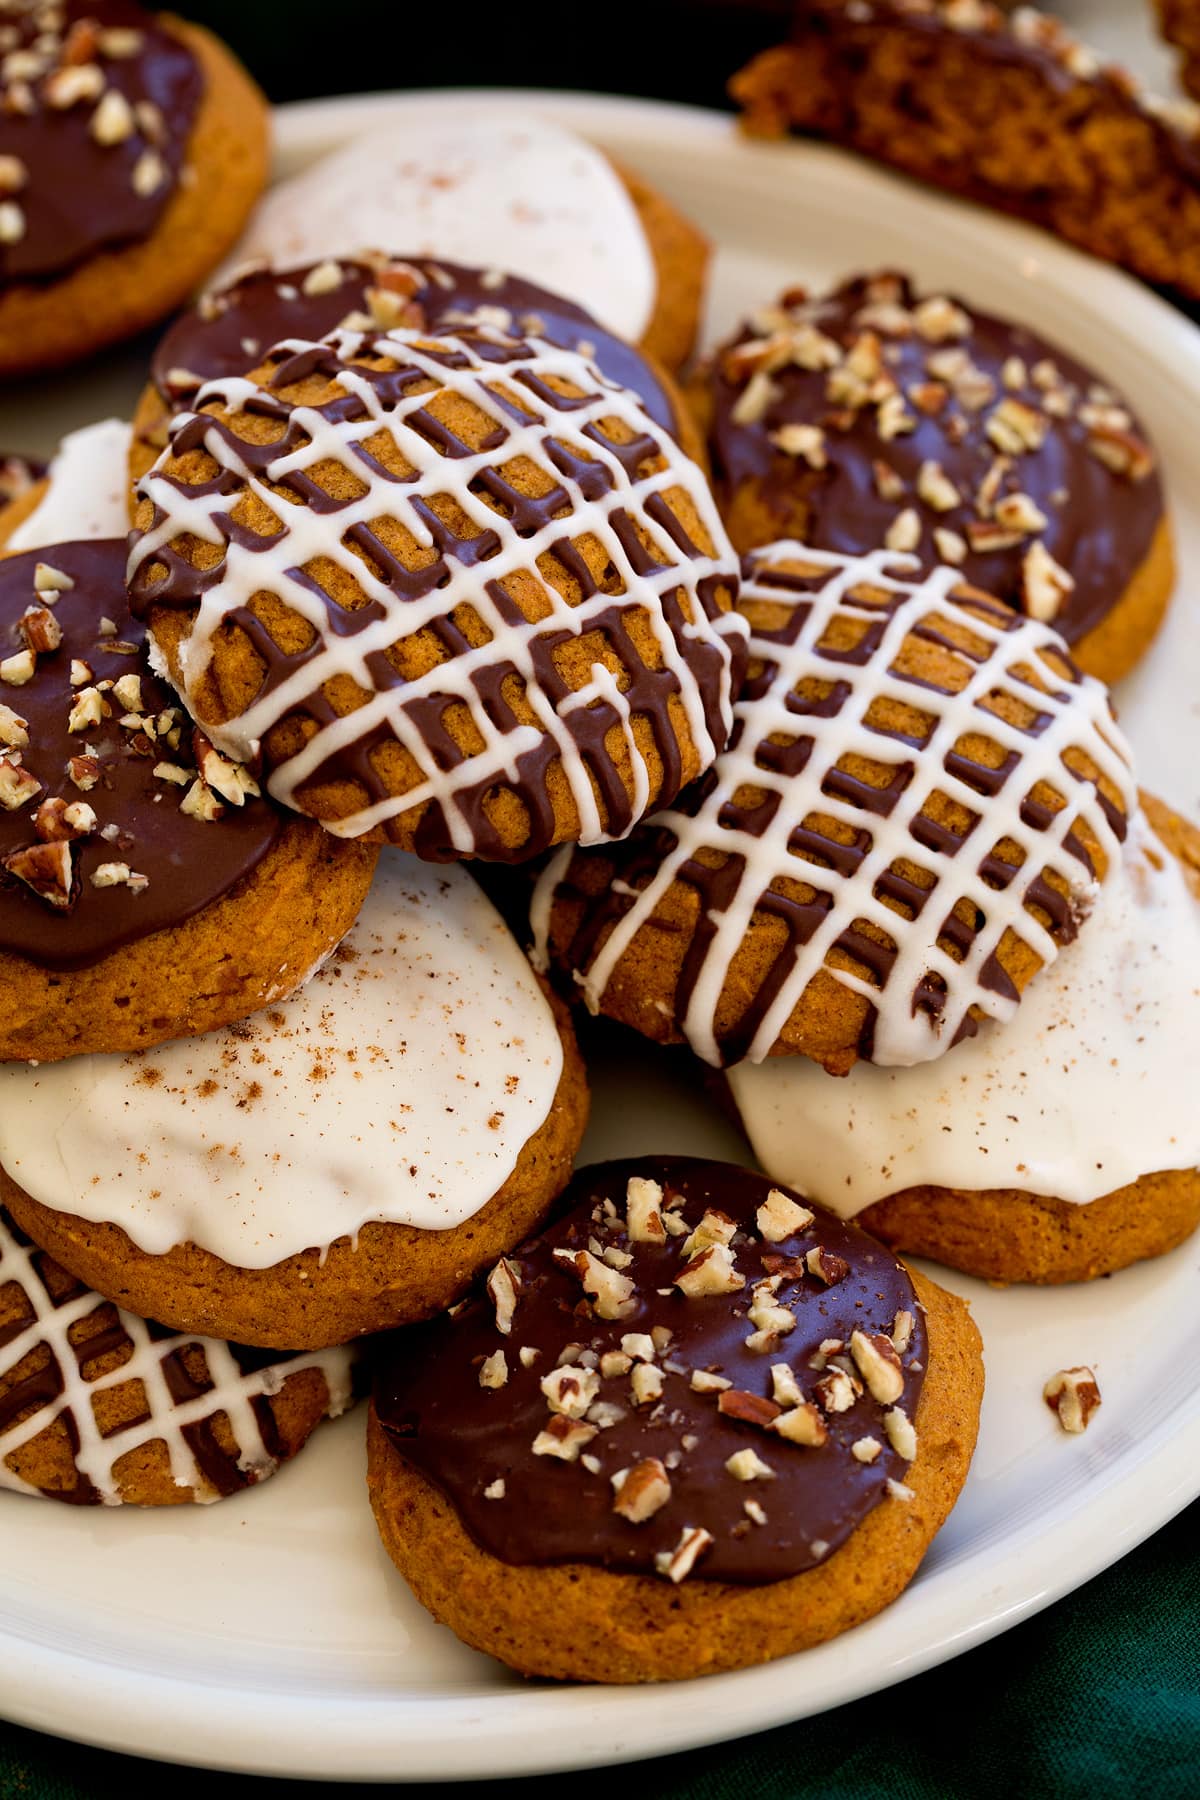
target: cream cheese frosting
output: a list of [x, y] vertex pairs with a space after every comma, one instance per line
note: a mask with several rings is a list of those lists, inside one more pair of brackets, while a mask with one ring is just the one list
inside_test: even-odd
[[219, 279], [256, 258], [284, 267], [322, 258], [350, 257], [369, 247], [404, 256], [431, 256], [522, 276], [584, 306], [608, 328], [632, 340], [642, 336], [653, 311], [658, 287], [654, 261], [635, 207], [609, 160], [589, 143], [543, 119], [483, 113], [439, 121], [419, 115], [377, 127], [272, 189], [260, 203], [233, 260]]
[[339, 950], [297, 995], [272, 1010], [224, 1030], [127, 1055], [87, 1056], [49, 1065], [8, 1064], [0, 1072], [0, 1162], [30, 1196], [59, 1211], [118, 1224], [143, 1251], [159, 1255], [188, 1240], [240, 1268], [263, 1268], [381, 1221], [439, 1230], [460, 1225], [499, 1190], [551, 1110], [564, 1060], [552, 1012], [522, 952], [495, 909], [468, 875], [386, 850], [361, 916]]
[[1011, 1022], [990, 1026], [943, 1058], [911, 1068], [884, 1068], [861, 1062], [839, 1080], [805, 1059], [780, 1057], [757, 1067], [745, 1062], [727, 1073], [730, 1087], [756, 1155], [767, 1173], [846, 1217], [889, 1195], [922, 1184], [975, 1191], [1011, 1188], [1083, 1205], [1151, 1173], [1200, 1165], [1200, 1113], [1195, 1077], [1200, 1065], [1200, 908], [1176, 859], [1161, 846], [1141, 812], [1132, 818], [1126, 851], [1080, 935], [1029, 988]]
[[73, 541], [125, 537], [130, 526], [128, 458], [132, 428], [128, 423], [111, 417], [65, 435], [48, 469], [46, 491], [34, 509], [10, 535], [6, 548], [15, 553]]

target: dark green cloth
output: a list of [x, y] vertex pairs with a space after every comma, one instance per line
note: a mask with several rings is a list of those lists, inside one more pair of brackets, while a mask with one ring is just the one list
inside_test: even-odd
[[[583, 1774], [521, 1782], [521, 1800], [611, 1800], [614, 1790], [678, 1800], [1058, 1800], [1197, 1800], [1200, 1790], [1200, 1502], [1104, 1575], [1026, 1624], [946, 1666], [848, 1707], [755, 1737], [619, 1770]], [[92, 1800], [111, 1793], [138, 1794], [151, 1785], [169, 1800], [207, 1800], [215, 1787], [212, 1774], [155, 1767], [0, 1726], [0, 1797], [4, 1800]], [[291, 1785], [222, 1777], [216, 1790], [223, 1796]], [[467, 1790], [457, 1786], [405, 1791], [450, 1798]], [[219, 1718], [214, 1717], [214, 1753], [219, 1745]], [[328, 1787], [327, 1794], [363, 1791]]]

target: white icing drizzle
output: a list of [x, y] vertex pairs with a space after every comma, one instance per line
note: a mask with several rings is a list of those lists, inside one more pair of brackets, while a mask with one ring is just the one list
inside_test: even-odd
[[[289, 415], [303, 441], [268, 465], [265, 482], [253, 474], [230, 435], [212, 426], [204, 434], [205, 449], [281, 519], [282, 531], [249, 547], [228, 541], [220, 577], [206, 587], [181, 659], [185, 697], [192, 707], [221, 625], [262, 589], [276, 594], [317, 632], [316, 654], [225, 726], [205, 726], [221, 749], [243, 761], [256, 757], [263, 736], [327, 682], [347, 678], [372, 695], [359, 709], [324, 724], [267, 781], [276, 800], [304, 810], [299, 791], [327, 759], [385, 726], [413, 757], [424, 778], [402, 795], [385, 795], [328, 828], [353, 837], [429, 800], [443, 807], [452, 846], [464, 856], [478, 850], [460, 796], [492, 780], [516, 782], [519, 760], [551, 738], [581, 820], [581, 843], [607, 841], [593, 780], [571, 727], [571, 713], [602, 702], [617, 713], [635, 776], [634, 821], [645, 811], [650, 781], [628, 705], [611, 671], [597, 662], [587, 683], [556, 703], [536, 672], [535, 654], [547, 639], [583, 636], [615, 603], [604, 589], [573, 607], [544, 579], [545, 612], [536, 622], [509, 622], [487, 589], [510, 576], [535, 573], [538, 560], [565, 537], [598, 539], [621, 584], [620, 605], [643, 609], [664, 668], [673, 673], [693, 744], [706, 766], [719, 749], [705, 719], [705, 697], [688, 658], [691, 644], [719, 650], [721, 742], [731, 725], [730, 645], [745, 629], [733, 612], [709, 621], [697, 593], [701, 582], [717, 577], [735, 587], [737, 563], [703, 474], [627, 391], [611, 384], [582, 355], [544, 343], [478, 335], [506, 347], [505, 360], [489, 362], [467, 338], [440, 338], [401, 328], [371, 337], [340, 329], [325, 341], [345, 360], [375, 342], [496, 421], [503, 444], [449, 457], [408, 421], [432, 396], [418, 391], [386, 406], [362, 370], [343, 365], [337, 381], [362, 402], [361, 415], [333, 421], [314, 408], [296, 405]], [[478, 567], [447, 554], [448, 581], [422, 597], [404, 597], [373, 573], [347, 542], [353, 530], [393, 517], [427, 550], [436, 542], [415, 503], [449, 495], [479, 530], [497, 534], [499, 550]], [[130, 580], [181, 533], [225, 545], [221, 526], [241, 494], [181, 486], [162, 472], [169, 450], [138, 486], [162, 514], [130, 552]], [[487, 641], [436, 665], [427, 675], [377, 690], [370, 661], [400, 639], [448, 617], [459, 604], [471, 607], [487, 631]], [[471, 489], [482, 473], [526, 457], [566, 492], [571, 512], [526, 536]], [[380, 612], [374, 623], [349, 635], [331, 632], [326, 598], [302, 577], [303, 566], [324, 556], [348, 571]], [[331, 459], [367, 486], [363, 496], [332, 511], [281, 505], [267, 486]], [[443, 708], [450, 697], [469, 710], [483, 747], [445, 769], [411, 714], [423, 700]], [[693, 502], [715, 554], [687, 554], [647, 517], [647, 504], [681, 488]], [[523, 679], [536, 726], [498, 720], [479, 694], [478, 677], [498, 665], [510, 665]], [[663, 467], [634, 481], [604, 436], [587, 429], [613, 416], [655, 441]], [[266, 393], [246, 378], [210, 381], [195, 397], [195, 411], [174, 420], [175, 432], [214, 401], [235, 413]], [[652, 538], [659, 566], [639, 575], [613, 524], [616, 513], [625, 512]], [[416, 475], [401, 484], [355, 450], [384, 429]], [[555, 445], [602, 465], [612, 480], [594, 500], [554, 460]], [[555, 376], [571, 382], [589, 398], [563, 405], [544, 383]], [[673, 630], [666, 601], [682, 594], [691, 621]], [[492, 391], [498, 382], [522, 399], [519, 418]], [[314, 346], [292, 339], [279, 348], [296, 356]]]
[[371, 130], [270, 191], [259, 204], [232, 261], [238, 266], [259, 258], [279, 268], [324, 258], [352, 257], [368, 247], [405, 256], [430, 256], [525, 277], [581, 305], [611, 330], [633, 341], [643, 335], [655, 307], [657, 279], [653, 256], [630, 195], [608, 159], [592, 145], [543, 119], [466, 111], [449, 122], [416, 115]]
[[[185, 1434], [188, 1428], [224, 1413], [238, 1448], [237, 1466], [252, 1484], [273, 1474], [278, 1462], [267, 1446], [253, 1401], [277, 1395], [291, 1376], [311, 1367], [322, 1371], [328, 1390], [327, 1416], [336, 1417], [351, 1404], [352, 1351], [342, 1348], [284, 1358], [244, 1373], [228, 1343], [182, 1334], [153, 1338], [144, 1320], [116, 1308], [117, 1322], [131, 1350], [127, 1358], [108, 1373], [88, 1379], [81, 1373], [89, 1358], [88, 1344], [72, 1344], [71, 1329], [109, 1304], [88, 1288], [56, 1304], [38, 1273], [39, 1251], [15, 1236], [5, 1215], [0, 1212], [0, 1290], [14, 1284], [21, 1290], [34, 1317], [19, 1333], [0, 1346], [0, 1382], [5, 1382], [31, 1353], [44, 1345], [61, 1379], [61, 1391], [0, 1434], [0, 1488], [31, 1495], [42, 1492], [10, 1468], [8, 1459], [68, 1414], [79, 1439], [73, 1462], [106, 1506], [121, 1504], [120, 1483], [114, 1467], [124, 1455], [159, 1441], [166, 1447], [174, 1484], [191, 1490], [194, 1501], [207, 1504], [222, 1497], [209, 1483]], [[100, 1394], [140, 1382], [146, 1418], [103, 1436], [96, 1421], [95, 1403]], [[164, 1364], [189, 1344], [203, 1352], [210, 1386], [198, 1397], [180, 1401], [172, 1397]]]
[[[784, 541], [758, 552], [743, 584], [742, 601], [810, 609], [793, 643], [750, 631], [749, 655], [772, 670], [768, 685], [737, 703], [733, 741], [717, 760], [713, 784], [693, 816], [665, 809], [648, 822], [669, 831], [676, 842], [642, 891], [624, 890], [631, 902], [586, 970], [574, 971], [588, 1006], [596, 1011], [618, 962], [685, 865], [702, 850], [742, 859], [736, 890], [723, 912], [706, 915], [713, 931], [680, 1026], [693, 1050], [713, 1066], [723, 1061], [714, 1023], [725, 980], [764, 893], [783, 880], [801, 882], [830, 894], [828, 911], [802, 946], [759, 1023], [745, 1055], [754, 1064], [766, 1058], [796, 1004], [839, 940], [858, 920], [870, 920], [893, 941], [897, 955], [882, 991], [854, 973], [830, 968], [838, 982], [877, 1005], [872, 1061], [904, 1067], [937, 1058], [951, 1045], [970, 1008], [1002, 1021], [1012, 1018], [1018, 1002], [983, 985], [983, 969], [1009, 929], [1049, 965], [1059, 951], [1055, 939], [1027, 910], [1030, 885], [1048, 869], [1063, 876], [1081, 913], [1094, 902], [1098, 885], [1064, 843], [1074, 825], [1085, 820], [1114, 867], [1122, 851], [1091, 783], [1078, 780], [1063, 764], [1063, 752], [1082, 747], [1123, 796], [1127, 814], [1136, 802], [1127, 749], [1114, 723], [1105, 689], [1089, 676], [1069, 684], [1040, 656], [1043, 650], [1066, 652], [1057, 632], [1033, 620], [961, 611], [958, 620], [987, 646], [958, 693], [948, 695], [898, 674], [894, 660], [909, 632], [932, 619], [955, 617], [956, 570], [939, 568], [916, 586], [887, 571], [915, 567], [914, 559], [879, 550], [856, 559]], [[912, 776], [889, 817], [874, 815], [826, 790], [826, 779], [841, 757], [855, 753], [877, 763], [911, 764]], [[793, 833], [814, 814], [827, 816], [868, 837], [870, 847], [849, 878], [824, 869], [792, 848]], [[959, 739], [975, 731], [1021, 759], [1019, 767], [989, 799], [949, 772], [944, 760]], [[818, 647], [835, 617], [880, 618], [882, 608], [855, 598], [860, 585], [894, 597], [874, 653], [863, 666], [824, 654]], [[923, 848], [912, 834], [912, 823], [935, 791], [957, 801], [981, 821], [954, 858]], [[872, 703], [885, 697], [934, 716], [934, 730], [919, 753], [884, 737], [863, 723]], [[884, 904], [875, 884], [901, 858], [926, 869], [937, 889], [912, 922]], [[960, 964], [935, 942], [943, 922], [962, 898], [977, 908], [984, 921]], [[1025, 864], [1000, 893], [979, 873], [984, 854], [1006, 837], [1025, 851]], [[982, 704], [1000, 691], [1037, 706], [1049, 720], [1037, 736], [1005, 723]], [[832, 716], [789, 708], [789, 698], [805, 680], [845, 684], [845, 697]], [[810, 736], [814, 747], [801, 772], [788, 774], [765, 767], [764, 748], [773, 734], [789, 741]], [[1044, 832], [1022, 822], [1021, 807], [1040, 780], [1052, 783], [1067, 801]], [[779, 795], [779, 805], [759, 835], [743, 828], [733, 800], [746, 787]], [[564, 865], [559, 860], [545, 871], [533, 911], [543, 958], [549, 906]], [[829, 576], [816, 590], [799, 592], [772, 578], [772, 567], [791, 562]], [[945, 1004], [934, 1019], [913, 998], [929, 974], [945, 983]], [[1037, 668], [1048, 688], [1033, 688], [1019, 671]]]
[[1133, 818], [1124, 863], [1106, 886], [1085, 931], [1030, 988], [1014, 1021], [1002, 1028], [988, 1027], [944, 1061], [904, 1070], [885, 1070], [860, 1062], [841, 1080], [832, 1080], [816, 1065], [794, 1057], [732, 1069], [727, 1078], [756, 1156], [769, 1175], [847, 1217], [889, 1194], [923, 1184], [972, 1191], [1009, 1188], [1083, 1205], [1154, 1172], [1200, 1166], [1200, 1109], [1196, 1102], [1196, 1072], [1200, 1065], [1200, 908], [1176, 860], [1159, 845], [1142, 814]]
[[551, 1111], [563, 1065], [562, 1044], [549, 1006], [515, 939], [472, 879], [458, 868], [434, 868], [387, 850], [362, 913], [341, 951], [291, 999], [236, 1026], [125, 1056], [87, 1056], [38, 1067], [10, 1064], [0, 1070], [0, 1161], [24, 1190], [54, 1209], [120, 1225], [143, 1250], [157, 1255], [190, 1240], [239, 1268], [261, 1268], [348, 1236], [372, 1220], [446, 1230], [470, 1218], [498, 1191]]
[[47, 472], [47, 489], [35, 508], [10, 535], [6, 548], [15, 553], [78, 540], [124, 538], [130, 529], [128, 460], [132, 426], [112, 417], [72, 432], [63, 438]]

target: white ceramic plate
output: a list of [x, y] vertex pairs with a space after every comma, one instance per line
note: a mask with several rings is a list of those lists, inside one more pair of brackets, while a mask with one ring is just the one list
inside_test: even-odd
[[[1075, 1290], [1001, 1292], [941, 1273], [971, 1300], [987, 1346], [988, 1384], [978, 1456], [960, 1503], [909, 1591], [880, 1618], [801, 1659], [661, 1690], [528, 1685], [460, 1645], [417, 1606], [379, 1548], [363, 1492], [362, 1413], [322, 1429], [296, 1463], [261, 1490], [212, 1508], [146, 1514], [71, 1510], [0, 1495], [0, 1708], [16, 1720], [100, 1744], [159, 1757], [281, 1775], [416, 1779], [514, 1775], [648, 1756], [753, 1731], [845, 1702], [933, 1665], [1017, 1622], [1118, 1558], [1200, 1492], [1200, 1242], [1156, 1263]], [[743, 144], [723, 117], [655, 104], [518, 93], [495, 103], [540, 111], [591, 136], [656, 182], [705, 226], [719, 246], [709, 328], [717, 332], [788, 281], [821, 282], [865, 266], [894, 264], [1055, 336], [1130, 392], [1164, 453], [1185, 577], [1164, 638], [1120, 698], [1149, 785], [1200, 816], [1200, 638], [1189, 586], [1200, 565], [1195, 419], [1200, 408], [1200, 338], [1181, 317], [1130, 281], [1022, 227], [935, 197], [826, 148]], [[591, 1037], [596, 1102], [585, 1157], [676, 1151], [746, 1158], [745, 1144], [713, 1112], [682, 1063], [599, 1027]], [[129, 354], [0, 402], [0, 445], [49, 447], [61, 430], [133, 401], [142, 361]], [[281, 112], [281, 163], [288, 170], [396, 107], [439, 113], [467, 101], [439, 95], [322, 102]], [[1043, 1380], [1059, 1366], [1095, 1366], [1105, 1402], [1085, 1439], [1066, 1439], [1039, 1398]]]

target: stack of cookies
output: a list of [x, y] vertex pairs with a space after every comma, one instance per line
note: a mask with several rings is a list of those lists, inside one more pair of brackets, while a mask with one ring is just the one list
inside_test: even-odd
[[[1052, 344], [892, 273], [853, 277], [824, 299], [790, 289], [677, 382], [694, 349], [708, 247], [644, 181], [552, 127], [474, 117], [442, 135], [406, 125], [335, 154], [268, 197], [232, 263], [159, 342], [135, 416], [73, 433], [46, 472], [15, 465], [0, 543], [0, 1487], [78, 1503], [211, 1501], [262, 1479], [371, 1381], [369, 1493], [385, 1546], [421, 1601], [466, 1641], [533, 1675], [621, 1682], [711, 1673], [803, 1649], [867, 1619], [907, 1585], [967, 1479], [983, 1392], [979, 1339], [966, 1306], [897, 1252], [1008, 1281], [1082, 1280], [1168, 1249], [1200, 1222], [1200, 1143], [1187, 1091], [1200, 963], [1200, 838], [1138, 785], [1105, 688], [1149, 644], [1171, 594], [1171, 536], [1153, 447], [1119, 394]], [[58, 8], [62, 66], [29, 71], [37, 132], [68, 153], [53, 93], [84, 84], [97, 160], [157, 126], [138, 85], [177, 82], [182, 98], [154, 149], [166, 188], [223, 179], [202, 131], [225, 65], [187, 30], [111, 2]], [[589, 1099], [572, 1008], [604, 1014], [688, 1060], [689, 1079], [740, 1117], [759, 1169], [660, 1155], [575, 1170]], [[102, 258], [159, 258], [172, 203], [71, 252], [67, 285]], [[1095, 1405], [1074, 1371], [1050, 1396], [1066, 1424]], [[499, 869], [513, 933], [475, 875]], [[43, 240], [39, 176], [27, 183], [30, 243]], [[208, 274], [242, 221], [207, 240]], [[70, 353], [37, 341], [26, 366]], [[50, 56], [48, 28], [17, 56]]]

